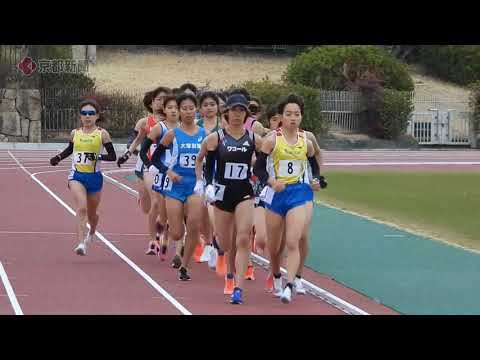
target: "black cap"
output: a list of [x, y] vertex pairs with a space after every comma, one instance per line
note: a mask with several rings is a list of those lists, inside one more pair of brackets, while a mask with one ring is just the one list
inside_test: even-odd
[[236, 106], [242, 106], [247, 112], [249, 104], [245, 96], [241, 94], [232, 94], [227, 100], [226, 105], [225, 105], [227, 109], [230, 109]]

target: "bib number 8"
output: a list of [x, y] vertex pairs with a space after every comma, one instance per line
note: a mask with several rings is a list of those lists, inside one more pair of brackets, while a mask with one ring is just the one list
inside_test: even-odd
[[184, 168], [195, 168], [195, 164], [197, 155], [193, 154], [182, 154], [180, 158], [180, 166]]
[[281, 160], [279, 164], [279, 176], [285, 177], [298, 176], [300, 175], [302, 162], [297, 160]]

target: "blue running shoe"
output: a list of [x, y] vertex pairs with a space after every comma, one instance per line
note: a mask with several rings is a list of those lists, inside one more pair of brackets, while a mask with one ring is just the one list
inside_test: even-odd
[[232, 295], [231, 296], [230, 304], [243, 304], [242, 295], [242, 289], [235, 287]]

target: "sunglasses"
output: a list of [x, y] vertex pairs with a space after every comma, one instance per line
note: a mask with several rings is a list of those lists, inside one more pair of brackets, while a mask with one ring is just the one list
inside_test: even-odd
[[94, 116], [96, 115], [96, 111], [92, 110], [86, 111], [86, 110], [79, 111], [81, 112], [79, 113], [83, 116]]
[[253, 114], [255, 114], [259, 112], [259, 107], [254, 105], [250, 105], [248, 109], [249, 109], [249, 111]]

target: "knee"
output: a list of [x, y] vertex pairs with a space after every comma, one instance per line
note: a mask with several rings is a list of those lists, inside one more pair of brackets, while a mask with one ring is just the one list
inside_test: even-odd
[[184, 232], [183, 228], [178, 228], [172, 227], [170, 226], [168, 230], [169, 230], [168, 236], [174, 241], [178, 241], [182, 239], [183, 239], [184, 233]]
[[239, 232], [237, 233], [236, 244], [237, 248], [245, 249], [250, 247], [251, 243], [250, 239], [250, 235], [249, 232]]
[[86, 217], [88, 213], [87, 207], [85, 203], [84, 205], [80, 205], [77, 209], [77, 216], [84, 217]]
[[299, 243], [298, 239], [290, 239], [286, 241], [286, 247], [289, 252], [294, 251], [298, 251], [299, 249]]

